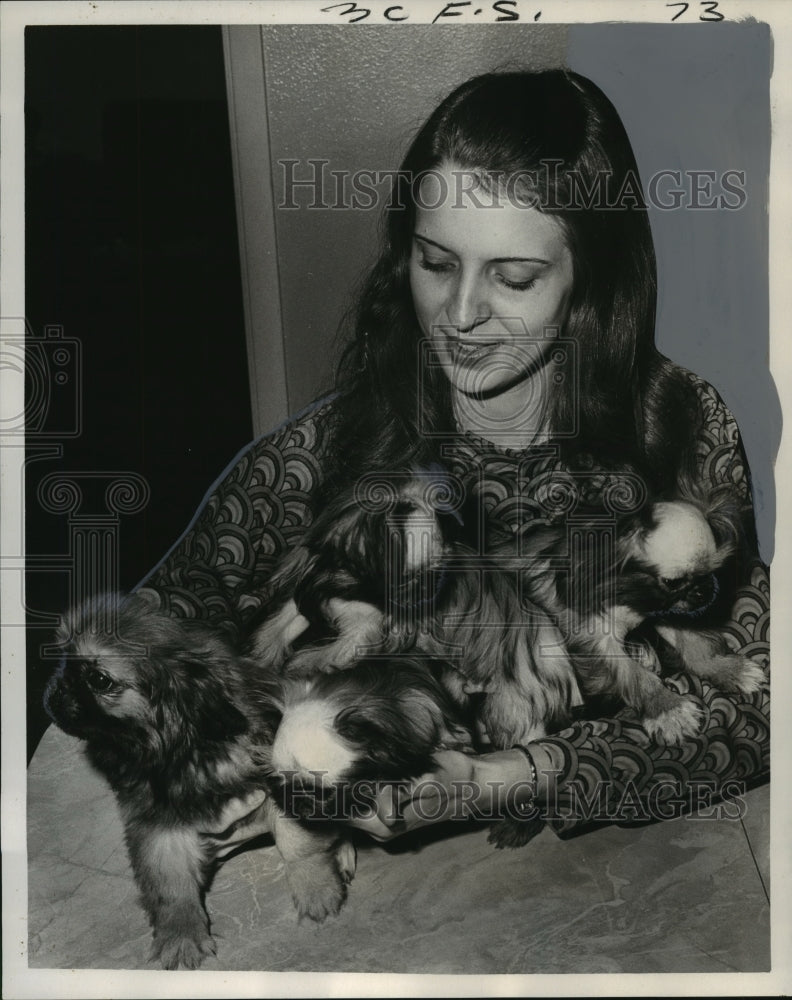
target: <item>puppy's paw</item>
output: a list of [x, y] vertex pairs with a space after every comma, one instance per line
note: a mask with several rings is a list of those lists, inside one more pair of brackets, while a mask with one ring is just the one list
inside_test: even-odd
[[206, 957], [216, 954], [216, 944], [207, 927], [202, 924], [189, 930], [177, 927], [162, 927], [156, 930], [150, 958], [159, 961], [164, 969], [173, 970], [182, 968], [190, 970], [198, 968]]
[[332, 644], [303, 649], [294, 654], [288, 661], [286, 669], [289, 676], [300, 677], [309, 677], [324, 673], [333, 673], [337, 671], [346, 669], [352, 665], [352, 658], [344, 659], [337, 649], [337, 642]]
[[[289, 865], [288, 878], [294, 903], [300, 919], [307, 917], [317, 922], [322, 922], [329, 916], [336, 916], [346, 898], [346, 884], [342, 877], [335, 869], [335, 864], [329, 863], [320, 868], [316, 865]], [[326, 859], [331, 862], [330, 856]]]
[[356, 864], [357, 858], [356, 849], [353, 843], [349, 841], [343, 841], [337, 846], [335, 857], [341, 879], [346, 884], [350, 884], [356, 874]]
[[712, 682], [714, 686], [727, 693], [739, 693], [747, 695], [753, 694], [767, 685], [767, 676], [761, 665], [755, 660], [736, 653], [715, 656], [706, 666], [706, 677]]
[[687, 738], [694, 736], [699, 732], [702, 720], [702, 713], [698, 706], [690, 698], [679, 698], [674, 707], [661, 712], [655, 716], [644, 718], [643, 723], [644, 727], [652, 738], [658, 742], [673, 745], [681, 744]]
[[767, 688], [769, 684], [769, 678], [763, 666], [757, 661], [747, 657], [740, 657], [742, 664], [739, 675], [739, 690], [745, 694], [753, 694], [760, 690]]
[[544, 824], [541, 818], [536, 817], [524, 820], [520, 820], [512, 818], [507, 818], [496, 823], [491, 829], [488, 836], [488, 842], [500, 849], [508, 848], [513, 849], [523, 847], [539, 834], [543, 828]]

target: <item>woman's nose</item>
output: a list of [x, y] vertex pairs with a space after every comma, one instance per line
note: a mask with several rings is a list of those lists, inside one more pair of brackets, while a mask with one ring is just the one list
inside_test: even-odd
[[491, 313], [483, 283], [475, 276], [469, 276], [462, 274], [458, 279], [454, 288], [452, 296], [447, 308], [448, 316], [451, 323], [461, 333], [470, 332], [490, 318]]

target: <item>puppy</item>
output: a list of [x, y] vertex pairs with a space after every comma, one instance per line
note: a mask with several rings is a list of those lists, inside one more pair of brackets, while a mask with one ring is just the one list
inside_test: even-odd
[[354, 851], [330, 826], [307, 825], [285, 815], [269, 793], [255, 812], [211, 840], [204, 832], [217, 830], [227, 803], [266, 790], [269, 771], [268, 754], [279, 722], [282, 686], [251, 661], [237, 656], [223, 635], [205, 623], [175, 619], [158, 610], [140, 593], [120, 602], [111, 595], [74, 611], [59, 630], [58, 639], [68, 652], [46, 688], [45, 707], [63, 731], [85, 740], [89, 758], [110, 783], [120, 805], [130, 859], [143, 904], [153, 926], [153, 955], [166, 969], [196, 968], [215, 947], [203, 901], [217, 857], [246, 839], [246, 826], [257, 834], [268, 828], [284, 861], [287, 879], [299, 914], [320, 921], [339, 910], [354, 872]]
[[[750, 694], [763, 684], [766, 678], [759, 663], [730, 651], [721, 633], [702, 624], [706, 617], [717, 617], [718, 604], [728, 612], [726, 580], [741, 542], [740, 523], [724, 490], [705, 498], [690, 492], [682, 499], [658, 500], [616, 523], [613, 534], [595, 522], [576, 524], [574, 539], [567, 529], [531, 528], [523, 535], [524, 580], [527, 594], [557, 620], [583, 691], [588, 696], [616, 696], [639, 715], [645, 728], [656, 740], [674, 745], [697, 733], [701, 715], [693, 700], [677, 694], [661, 682], [659, 671], [665, 666], [706, 678], [723, 691]], [[640, 644], [631, 640], [642, 637], [650, 644]]]
[[269, 599], [251, 626], [250, 655], [264, 667], [280, 670], [288, 659], [290, 675], [308, 675], [347, 667], [366, 652], [381, 650], [383, 639], [394, 623], [382, 617], [384, 609], [395, 606], [405, 609], [424, 606], [428, 598], [424, 590], [432, 570], [442, 565], [448, 547], [452, 544], [459, 523], [451, 510], [435, 497], [442, 494], [428, 476], [405, 472], [396, 485], [375, 481], [335, 497], [317, 516], [299, 545], [288, 553], [267, 585]]
[[430, 661], [402, 657], [397, 659], [361, 660], [348, 670], [333, 674], [320, 673], [310, 678], [294, 678], [284, 683], [283, 714], [269, 756], [272, 777], [281, 783], [284, 809], [292, 815], [345, 821], [359, 809], [372, 806], [379, 785], [417, 777], [432, 770], [434, 753], [440, 749], [472, 750], [471, 730], [434, 675], [437, 665]]
[[[617, 697], [641, 716], [650, 734], [661, 742], [678, 743], [698, 730], [700, 715], [692, 699], [680, 697], [664, 685], [658, 675], [663, 663], [707, 678], [723, 690], [751, 694], [765, 681], [759, 664], [729, 651], [720, 632], [702, 625], [702, 614], [725, 607], [727, 569], [743, 541], [739, 515], [726, 488], [706, 496], [688, 484], [681, 484], [679, 498], [654, 501], [609, 526], [600, 521], [575, 521], [576, 543], [572, 546], [569, 526], [529, 525], [518, 540], [500, 538], [490, 543], [484, 560], [444, 533], [445, 526], [418, 481], [407, 478], [391, 506], [402, 516], [402, 535], [391, 522], [374, 522], [352, 495], [337, 500], [344, 527], [336, 531], [333, 520], [317, 522], [304, 551], [285, 571], [287, 600], [253, 640], [284, 652], [300, 635], [325, 625], [335, 633], [323, 642], [312, 642], [292, 659], [295, 669], [337, 669], [349, 666], [361, 649], [390, 652], [417, 651], [447, 662], [443, 683], [459, 701], [472, 696], [480, 698], [480, 719], [496, 748], [524, 743], [565, 725], [580, 697], [578, 682], [586, 695]], [[338, 545], [338, 539], [353, 539], [351, 546]], [[640, 627], [647, 642], [637, 642]], [[411, 606], [404, 599], [417, 594]]]

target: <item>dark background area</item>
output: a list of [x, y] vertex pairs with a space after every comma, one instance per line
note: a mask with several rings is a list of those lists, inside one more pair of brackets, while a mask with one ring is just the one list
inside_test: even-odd
[[[42, 373], [29, 365], [26, 404], [37, 406], [38, 422], [27, 437], [26, 498], [26, 553], [43, 567], [27, 574], [28, 756], [32, 754], [48, 722], [42, 707], [43, 686], [57, 661], [41, 657], [41, 647], [51, 642], [54, 626], [40, 624], [42, 615], [62, 613], [71, 599], [68, 571], [56, 566], [69, 552], [69, 516], [45, 511], [37, 493], [42, 480], [53, 473], [99, 473], [81, 514], [103, 512], [102, 474], [129, 471], [147, 480], [151, 496], [143, 510], [117, 519], [119, 588], [131, 589], [161, 558], [186, 527], [210, 484], [252, 435], [221, 31], [219, 27], [57, 27], [27, 27], [25, 39], [26, 183], [26, 312], [31, 337], [43, 338], [47, 327], [57, 327], [70, 355], [66, 384], [52, 383], [42, 410], [39, 378], [54, 378], [55, 339], [28, 353], [42, 362]], [[35, 452], [43, 443], [62, 445], [61, 458]], [[82, 379], [74, 371], [74, 352], [81, 354]], [[67, 433], [81, 408], [79, 434]]]

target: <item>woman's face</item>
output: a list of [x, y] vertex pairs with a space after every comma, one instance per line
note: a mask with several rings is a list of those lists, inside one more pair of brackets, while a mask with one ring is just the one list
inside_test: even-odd
[[432, 340], [440, 364], [455, 389], [464, 395], [490, 398], [515, 390], [541, 370], [553, 348], [552, 338], [544, 334], [548, 327], [560, 334], [566, 322], [573, 283], [573, 263], [562, 226], [552, 217], [482, 189], [470, 191], [472, 172], [446, 164], [422, 182], [410, 261], [410, 283], [416, 313], [423, 334]]

